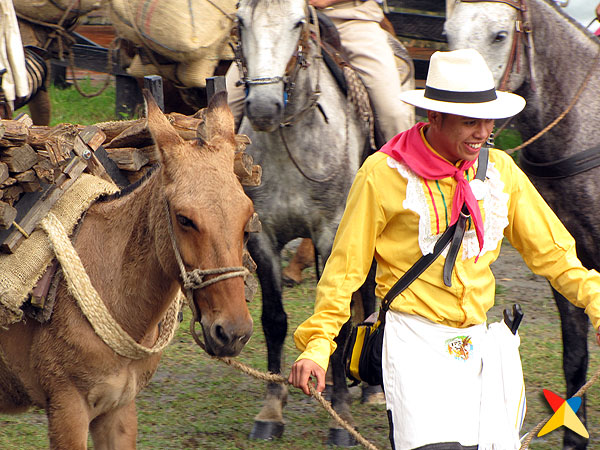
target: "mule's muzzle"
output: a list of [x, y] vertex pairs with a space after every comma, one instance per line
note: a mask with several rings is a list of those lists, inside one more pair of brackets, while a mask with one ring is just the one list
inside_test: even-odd
[[237, 356], [241, 351], [250, 338], [253, 332], [253, 324], [250, 318], [247, 323], [241, 324], [231, 324], [224, 321], [216, 321], [212, 324], [208, 326], [202, 325], [205, 343], [205, 348], [208, 354], [212, 356], [223, 357], [230, 357]]

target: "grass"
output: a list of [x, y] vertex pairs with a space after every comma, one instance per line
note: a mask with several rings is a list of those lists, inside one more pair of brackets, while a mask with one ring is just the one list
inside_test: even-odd
[[[138, 448], [151, 450], [234, 449], [283, 449], [287, 450], [324, 449], [330, 417], [319, 405], [295, 389], [291, 389], [285, 412], [286, 428], [283, 438], [272, 442], [257, 442], [248, 440], [254, 417], [258, 412], [265, 392], [265, 383], [249, 377], [218, 361], [211, 359], [196, 346], [187, 329], [190, 315], [186, 309], [184, 321], [171, 345], [167, 348], [158, 370], [147, 387], [138, 397]], [[528, 412], [522, 432], [530, 430], [551, 412], [542, 394], [542, 389], [549, 389], [562, 395], [565, 389], [562, 373], [562, 347], [560, 339], [560, 322], [548, 288], [544, 296], [532, 296], [514, 287], [510, 278], [500, 278], [496, 291], [497, 305], [491, 312], [490, 320], [498, 320], [504, 307], [519, 299], [527, 315], [520, 329], [522, 358], [528, 397]], [[65, 91], [51, 88], [54, 115], [53, 124], [63, 122], [89, 124], [114, 119], [114, 88], [93, 99], [84, 99], [72, 88]], [[46, 421], [43, 411], [33, 411], [20, 415], [0, 415], [0, 450], [34, 450], [47, 448]], [[314, 271], [308, 268], [305, 281], [298, 287], [284, 289], [284, 303], [289, 323], [285, 347], [286, 360], [283, 366], [286, 374], [298, 353], [289, 334], [312, 312], [315, 286]], [[360, 432], [379, 448], [388, 448], [388, 429], [384, 406], [360, 405], [358, 389], [354, 388], [352, 410]], [[259, 370], [266, 369], [266, 347], [260, 323], [261, 303], [258, 294], [249, 306], [255, 325], [254, 335], [239, 357], [240, 361]], [[588, 392], [588, 430], [592, 438], [589, 448], [598, 448], [596, 442], [600, 437], [600, 388], [595, 384]], [[555, 431], [533, 442], [530, 448], [534, 450], [552, 450], [561, 448], [562, 431]], [[590, 337], [590, 376], [600, 365], [600, 356]], [[526, 280], [536, 281], [524, 266], [510, 266], [511, 273], [522, 273]], [[508, 142], [507, 149], [516, 145]]]
[[[89, 125], [101, 122], [115, 120], [115, 99], [116, 91], [114, 82], [111, 82], [101, 95], [89, 98], [84, 97], [73, 87], [61, 89], [50, 84], [49, 91], [51, 102], [51, 126], [61, 123], [72, 123], [85, 125]], [[79, 82], [82, 91], [88, 95], [96, 92], [102, 87], [102, 81], [93, 81], [88, 77]], [[29, 108], [27, 105], [15, 112], [15, 115], [21, 112], [29, 113]]]

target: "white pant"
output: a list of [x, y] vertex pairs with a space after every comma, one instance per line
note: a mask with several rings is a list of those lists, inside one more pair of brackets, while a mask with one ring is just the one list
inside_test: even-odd
[[[383, 365], [384, 385], [387, 408], [391, 411], [395, 450], [407, 450], [429, 444], [445, 442], [458, 442], [465, 446], [479, 445], [479, 449], [515, 449], [519, 448], [518, 432], [523, 420], [524, 390], [522, 373], [518, 353], [519, 337], [513, 335], [503, 323], [492, 325], [489, 331], [485, 324], [464, 328], [454, 328], [436, 324], [418, 316], [387, 311], [383, 348]], [[516, 350], [517, 368], [513, 351], [509, 358], [511, 367], [501, 359], [505, 346]], [[504, 368], [516, 379], [516, 383], [503, 378]], [[497, 325], [502, 326], [503, 330], [490, 330]], [[514, 396], [522, 401], [511, 401]], [[497, 341], [500, 334], [502, 341]]]

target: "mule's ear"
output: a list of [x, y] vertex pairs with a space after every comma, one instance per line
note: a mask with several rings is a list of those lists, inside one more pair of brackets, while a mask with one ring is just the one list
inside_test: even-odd
[[228, 140], [234, 139], [235, 133], [235, 126], [233, 116], [227, 102], [227, 91], [220, 91], [211, 98], [205, 113], [205, 127], [207, 140], [209, 141], [219, 135]]
[[163, 149], [171, 147], [175, 145], [182, 144], [184, 141], [175, 130], [162, 112], [151, 94], [147, 89], [143, 89], [143, 95], [146, 102], [147, 112], [148, 127], [155, 142], [161, 154], [163, 153]]

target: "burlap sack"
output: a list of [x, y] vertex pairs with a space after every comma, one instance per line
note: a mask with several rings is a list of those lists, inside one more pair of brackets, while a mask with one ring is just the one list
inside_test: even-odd
[[[205, 87], [205, 77], [212, 76], [219, 60], [232, 60], [233, 55], [229, 45], [229, 37], [235, 10], [236, 0], [214, 0], [210, 2], [205, 0], [107, 0], [109, 15], [118, 35], [139, 45], [143, 45], [177, 64], [175, 72], [176, 81], [188, 87]], [[163, 75], [154, 68], [154, 73], [144, 73], [144, 75], [154, 74]], [[152, 64], [145, 64], [147, 70], [152, 70]], [[139, 68], [139, 63], [135, 68], [137, 76]]]
[[18, 14], [41, 21], [50, 23], [57, 24], [72, 4], [73, 6], [67, 18], [71, 19], [86, 14], [101, 7], [102, 0], [66, 0], [13, 0], [14, 8]]
[[[0, 327], [22, 320], [22, 313], [21, 306], [54, 257], [46, 233], [40, 229], [36, 229], [18, 248], [14, 254], [0, 255]], [[118, 192], [118, 188], [113, 184], [91, 175], [82, 174], [51, 209], [52, 213], [57, 216], [70, 235], [82, 214], [100, 195]]]

